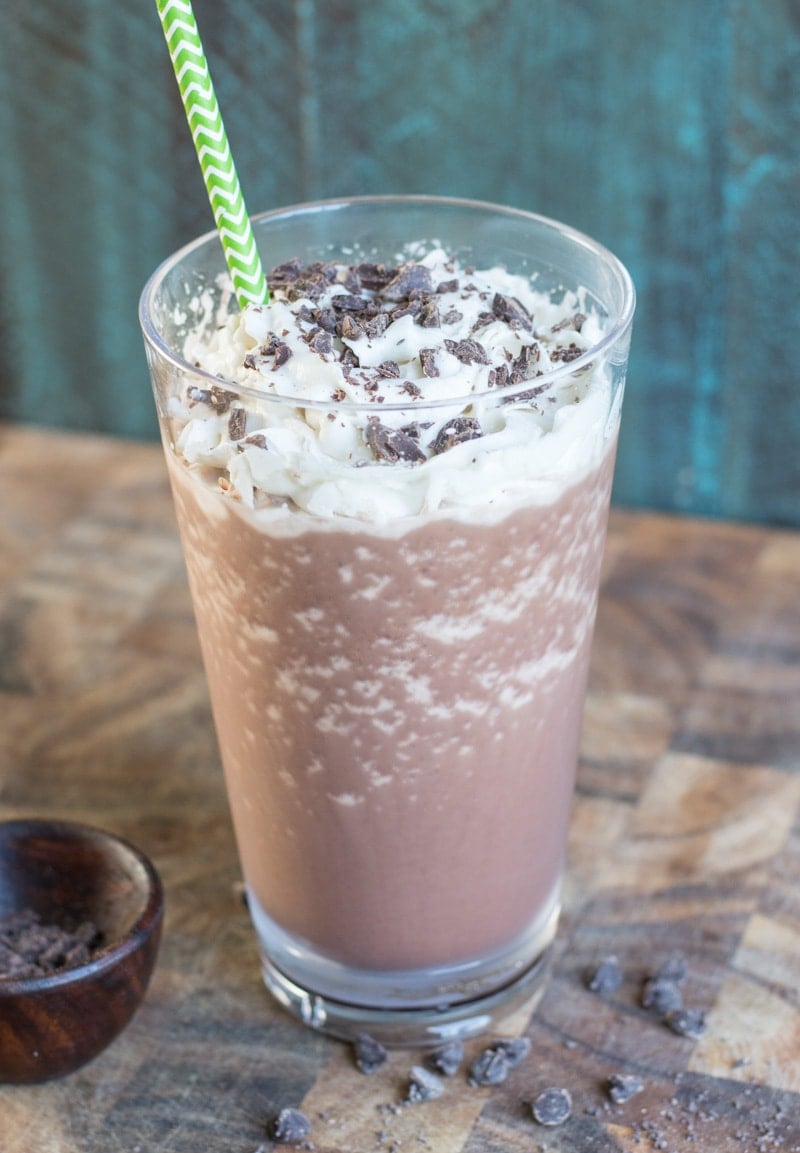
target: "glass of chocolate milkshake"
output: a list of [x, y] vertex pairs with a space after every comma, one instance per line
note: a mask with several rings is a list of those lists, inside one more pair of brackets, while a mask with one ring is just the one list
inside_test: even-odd
[[162, 264], [143, 291], [141, 318], [252, 920], [260, 942], [265, 983], [280, 1002], [310, 1025], [344, 1037], [364, 1033], [389, 1043], [429, 1043], [480, 1032], [541, 991], [556, 923], [634, 300], [632, 281], [616, 257], [588, 238], [551, 220], [495, 205], [424, 197], [380, 197], [302, 205], [256, 217], [253, 227], [270, 274], [270, 303], [238, 311], [216, 233], [201, 238]]

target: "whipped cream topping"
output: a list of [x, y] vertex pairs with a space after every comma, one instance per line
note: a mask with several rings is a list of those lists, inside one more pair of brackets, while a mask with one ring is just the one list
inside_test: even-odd
[[601, 359], [583, 358], [603, 336], [604, 317], [581, 290], [554, 298], [526, 278], [498, 269], [466, 268], [436, 247], [396, 265], [288, 262], [271, 272], [270, 301], [214, 324], [209, 301], [186, 340], [183, 357], [219, 379], [219, 384], [193, 384], [170, 402], [176, 452], [195, 470], [212, 470], [222, 491], [273, 521], [302, 509], [316, 517], [385, 523], [422, 514], [462, 515], [480, 508], [497, 514], [524, 502], [548, 503], [598, 464], [615, 427], [610, 381]]

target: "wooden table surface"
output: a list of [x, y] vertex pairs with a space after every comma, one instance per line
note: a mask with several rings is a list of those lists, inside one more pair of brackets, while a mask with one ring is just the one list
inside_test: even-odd
[[[126, 835], [150, 854], [166, 885], [167, 915], [161, 955], [145, 1003], [124, 1034], [94, 1062], [62, 1081], [35, 1087], [0, 1087], [0, 1153], [255, 1153], [266, 1140], [264, 1122], [284, 1105], [300, 1106], [311, 1117], [316, 1151], [452, 1153], [601, 1153], [605, 1150], [788, 1153], [800, 1143], [800, 535], [615, 510], [612, 516], [570, 846], [570, 866], [553, 978], [533, 1018], [509, 1021], [509, 1031], [528, 1033], [531, 1056], [494, 1090], [470, 1088], [460, 1074], [439, 1101], [397, 1109], [414, 1054], [398, 1053], [372, 1078], [355, 1071], [348, 1048], [302, 1028], [271, 1003], [260, 982], [254, 938], [236, 889], [239, 873], [164, 467], [155, 445], [0, 427], [0, 818], [43, 814], [87, 821]], [[677, 1037], [640, 1005], [642, 978], [676, 949], [689, 961], [684, 1001], [707, 1012], [707, 1031], [698, 1041]], [[570, 1089], [574, 1116], [557, 1130], [540, 1127], [531, 1118], [530, 1101], [550, 1084]], [[586, 971], [606, 954], [617, 954], [625, 978], [620, 991], [603, 998], [586, 989]], [[623, 1107], [608, 1102], [604, 1082], [614, 1072], [637, 1072], [646, 1089]]]

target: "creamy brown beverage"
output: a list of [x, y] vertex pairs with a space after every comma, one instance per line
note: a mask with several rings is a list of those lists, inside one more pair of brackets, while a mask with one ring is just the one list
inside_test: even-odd
[[197, 293], [189, 302], [182, 355], [198, 377], [171, 376], [161, 402], [169, 468], [251, 914], [261, 941], [267, 982], [277, 996], [312, 1023], [344, 1033], [373, 1014], [442, 1013], [514, 983], [545, 953], [555, 931], [622, 392], [601, 348], [610, 323], [606, 308], [584, 287], [540, 287], [534, 277], [497, 265], [476, 268], [436, 243], [419, 241], [387, 259], [288, 260], [272, 271], [270, 304], [226, 317], [216, 293]]

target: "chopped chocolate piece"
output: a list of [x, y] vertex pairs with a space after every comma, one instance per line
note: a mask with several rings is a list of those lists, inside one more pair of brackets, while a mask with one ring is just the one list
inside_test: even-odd
[[666, 1013], [665, 1022], [677, 1035], [695, 1039], [701, 1037], [706, 1031], [706, 1023], [704, 1010], [698, 1009], [683, 1009], [677, 1008]]
[[497, 1051], [502, 1052], [505, 1056], [508, 1063], [511, 1068], [515, 1067], [527, 1057], [531, 1049], [531, 1042], [529, 1038], [525, 1037], [500, 1039], [494, 1043], [491, 1047]]
[[211, 385], [209, 402], [214, 409], [219, 414], [223, 414], [228, 411], [232, 400], [237, 399], [236, 394], [217, 385]]
[[664, 962], [659, 967], [655, 975], [658, 979], [665, 979], [673, 982], [679, 985], [685, 981], [688, 973], [688, 967], [685, 959], [681, 953], [674, 953]]
[[275, 350], [273, 364], [273, 369], [277, 369], [283, 366], [293, 355], [291, 347], [286, 343], [282, 341], [278, 341]]
[[461, 1064], [464, 1054], [464, 1047], [462, 1041], [456, 1040], [439, 1047], [430, 1053], [426, 1059], [428, 1065], [434, 1070], [448, 1077], [454, 1076]]
[[427, 378], [439, 377], [439, 370], [436, 364], [435, 353], [435, 349], [431, 348], [425, 348], [420, 350], [419, 357], [423, 374]]
[[385, 1064], [388, 1058], [388, 1053], [384, 1046], [367, 1034], [359, 1034], [353, 1046], [356, 1065], [362, 1073], [369, 1075], [374, 1073]]
[[341, 402], [347, 400], [347, 394], [344, 388], [338, 387], [332, 394], [332, 398], [334, 401]]
[[446, 313], [442, 319], [442, 325], [449, 325], [457, 323], [462, 319], [463, 315], [459, 310], [453, 308]]
[[316, 324], [322, 329], [331, 334], [335, 334], [336, 330], [337, 320], [336, 314], [332, 308], [317, 308], [311, 313], [311, 317]]
[[547, 1127], [554, 1127], [562, 1124], [568, 1120], [572, 1113], [572, 1100], [569, 1091], [563, 1088], [552, 1087], [539, 1094], [533, 1103], [532, 1112], [535, 1120], [540, 1124]]
[[492, 312], [495, 317], [509, 324], [512, 329], [521, 328], [531, 331], [532, 326], [532, 317], [525, 307], [515, 298], [504, 295], [500, 293], [495, 293], [492, 303]]
[[483, 346], [477, 341], [470, 339], [465, 339], [458, 341], [445, 339], [445, 348], [463, 364], [468, 365], [473, 363], [484, 364], [491, 364]]
[[349, 370], [360, 367], [360, 362], [358, 356], [351, 348], [347, 347], [342, 354], [340, 360], [340, 364], [346, 375]]
[[383, 290], [383, 295], [386, 300], [393, 301], [400, 301], [409, 297], [413, 291], [429, 293], [433, 288], [431, 274], [428, 268], [420, 264], [410, 262], [401, 265], [393, 279], [386, 284]]
[[570, 329], [580, 333], [583, 325], [586, 320], [586, 315], [580, 312], [576, 312], [573, 316], [564, 319], [551, 327], [551, 332], [554, 333], [568, 329]]
[[349, 339], [356, 340], [364, 336], [364, 330], [358, 322], [349, 314], [345, 314], [342, 319], [338, 327], [341, 335], [344, 339]]
[[246, 409], [239, 407], [235, 407], [230, 410], [230, 414], [228, 420], [228, 434], [231, 441], [238, 441], [245, 435], [246, 429]]
[[417, 422], [413, 422], [402, 427], [403, 432], [414, 440], [419, 442], [421, 431], [420, 426]]
[[582, 355], [584, 350], [579, 347], [573, 341], [566, 347], [557, 347], [549, 352], [551, 362], [559, 362], [570, 363]]
[[456, 278], [440, 282], [435, 289], [436, 293], [440, 294], [457, 292], [459, 288], [459, 282], [457, 278]]
[[493, 323], [496, 319], [493, 313], [485, 311], [479, 313], [471, 328], [471, 332], [475, 332], [491, 323]]
[[407, 1095], [406, 1100], [414, 1104], [427, 1102], [441, 1097], [444, 1091], [444, 1086], [440, 1078], [435, 1074], [422, 1066], [416, 1065], [410, 1069]]
[[268, 275], [268, 281], [270, 289], [287, 286], [294, 283], [300, 276], [303, 271], [304, 265], [297, 257], [274, 267]]
[[[507, 398], [507, 403], [519, 403], [528, 402], [534, 400], [547, 390], [548, 386], [546, 383], [536, 387], [518, 392]], [[544, 375], [540, 372], [536, 372], [534, 376], [539, 376]]]
[[375, 338], [383, 335], [389, 325], [390, 321], [389, 315], [384, 312], [378, 312], [375, 316], [368, 320], [365, 326], [365, 332], [369, 338]]
[[416, 383], [407, 380], [403, 382], [400, 390], [413, 398], [417, 398], [422, 395], [422, 391]]
[[331, 303], [332, 308], [338, 311], [349, 312], [359, 312], [364, 310], [367, 306], [367, 302], [365, 298], [347, 293], [343, 293], [332, 296]]
[[488, 376], [488, 387], [493, 387], [502, 388], [508, 383], [509, 375], [507, 365], [500, 365], [495, 368], [490, 369]]
[[305, 323], [310, 323], [314, 322], [317, 313], [330, 311], [325, 309], [312, 309], [303, 303], [297, 311], [296, 318]]
[[491, 1046], [482, 1051], [473, 1061], [470, 1066], [468, 1078], [468, 1083], [473, 1086], [489, 1086], [501, 1084], [506, 1080], [511, 1067], [507, 1056], [503, 1051]]
[[431, 446], [432, 454], [438, 455], [465, 441], [476, 439], [482, 436], [482, 430], [477, 420], [472, 417], [454, 417], [447, 421], [438, 432]]
[[610, 1076], [607, 1083], [607, 1092], [610, 1099], [616, 1104], [624, 1104], [643, 1091], [645, 1085], [641, 1078], [632, 1074], [621, 1074], [617, 1073]]
[[510, 383], [521, 383], [534, 375], [535, 368], [540, 358], [540, 345], [534, 344], [523, 346], [512, 365], [510, 375]]
[[661, 1014], [665, 1014], [671, 1011], [680, 1009], [682, 1005], [682, 996], [681, 991], [676, 982], [665, 978], [657, 977], [646, 981], [643, 988], [641, 1000], [643, 1008], [652, 1009]]
[[422, 301], [415, 299], [406, 302], [392, 310], [390, 317], [391, 323], [406, 316], [416, 317], [420, 312], [422, 308]]
[[332, 354], [334, 350], [333, 337], [330, 332], [321, 328], [317, 328], [308, 338], [308, 344], [310, 348], [323, 358]]
[[269, 1129], [269, 1134], [272, 1140], [279, 1144], [290, 1145], [295, 1145], [305, 1141], [310, 1135], [312, 1127], [310, 1119], [300, 1110], [293, 1108], [282, 1108]]
[[377, 459], [393, 463], [400, 461], [419, 462], [426, 460], [425, 454], [408, 434], [401, 429], [392, 429], [380, 423], [378, 417], [370, 417], [366, 431], [366, 441]]
[[422, 327], [431, 328], [438, 328], [440, 325], [440, 316], [438, 308], [435, 302], [431, 300], [423, 301], [422, 308], [415, 321]]
[[616, 956], [610, 955], [604, 958], [588, 978], [587, 984], [590, 991], [603, 995], [613, 993], [621, 987], [623, 979]]
[[243, 442], [244, 444], [254, 446], [261, 449], [267, 449], [267, 442], [263, 433], [255, 433], [246, 437]]
[[378, 263], [361, 262], [355, 269], [362, 288], [373, 291], [379, 291], [387, 285], [397, 274], [398, 268]]
[[348, 266], [345, 274], [344, 285], [348, 292], [354, 295], [358, 295], [361, 290], [361, 285], [360, 278], [356, 269], [352, 266]]
[[398, 365], [393, 361], [385, 361], [380, 364], [376, 371], [380, 377], [388, 379], [399, 379], [400, 375], [400, 370]]

